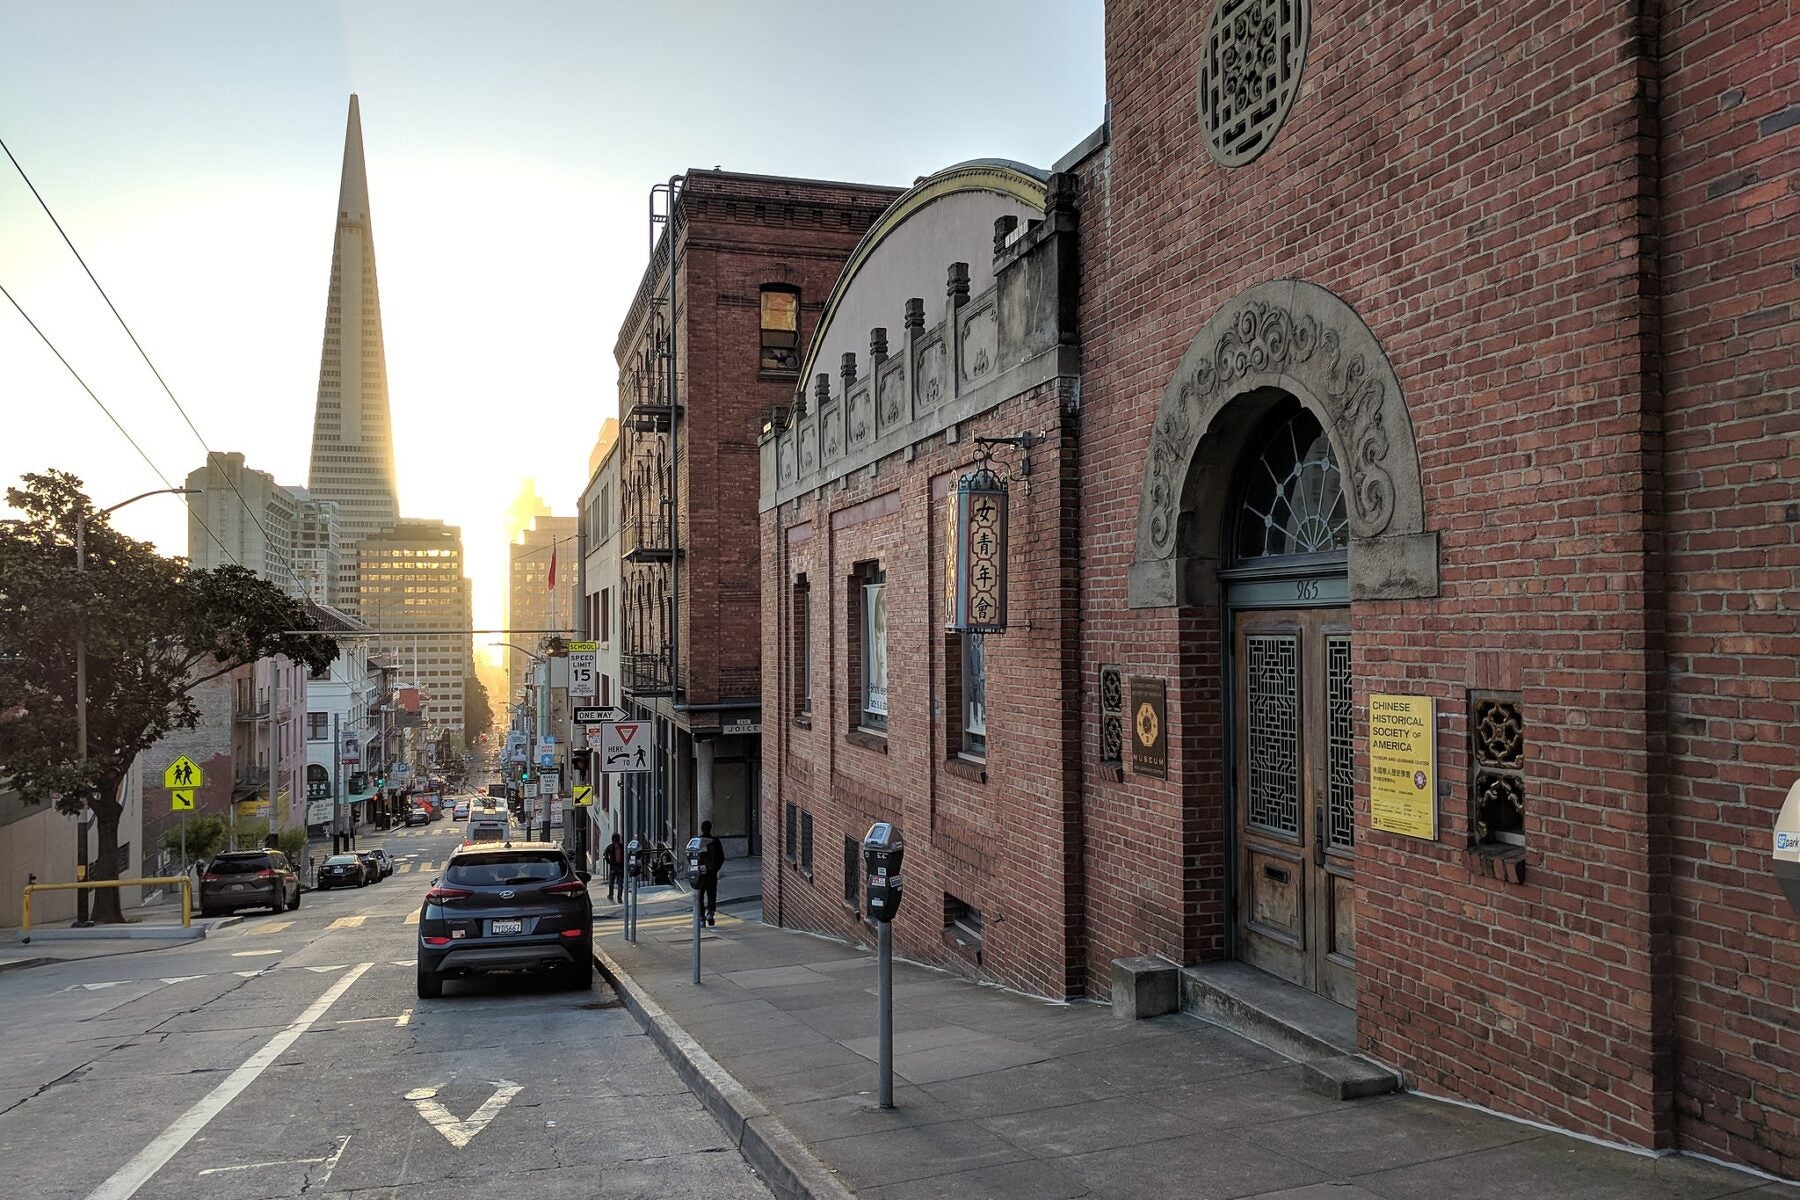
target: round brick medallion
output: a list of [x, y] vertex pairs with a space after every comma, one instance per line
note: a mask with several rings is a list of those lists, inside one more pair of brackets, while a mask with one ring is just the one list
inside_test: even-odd
[[1224, 166], [1241, 166], [1255, 159], [1267, 148], [1283, 124], [1297, 91], [1306, 55], [1310, 24], [1308, 0], [1218, 0], [1208, 30], [1199, 77], [1199, 107], [1209, 153]]

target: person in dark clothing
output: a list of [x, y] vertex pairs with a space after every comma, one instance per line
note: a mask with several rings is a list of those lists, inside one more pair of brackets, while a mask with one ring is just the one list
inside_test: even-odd
[[704, 820], [701, 825], [702, 851], [702, 873], [697, 888], [700, 898], [702, 911], [707, 925], [716, 925], [717, 892], [719, 876], [724, 859], [722, 842], [712, 834], [712, 823]]
[[607, 898], [609, 902], [623, 899], [624, 887], [623, 875], [624, 851], [622, 836], [615, 832], [603, 852], [603, 859], [607, 880]]

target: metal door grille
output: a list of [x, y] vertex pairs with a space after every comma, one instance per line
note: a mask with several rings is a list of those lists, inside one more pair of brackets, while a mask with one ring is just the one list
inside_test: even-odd
[[1299, 834], [1298, 746], [1299, 742], [1298, 669], [1298, 639], [1292, 636], [1247, 636], [1247, 696], [1246, 731], [1248, 779], [1246, 816], [1247, 824], [1292, 836]]
[[1346, 635], [1326, 638], [1328, 734], [1328, 838], [1330, 847], [1348, 849], [1354, 845], [1354, 810], [1353, 711], [1350, 640]]

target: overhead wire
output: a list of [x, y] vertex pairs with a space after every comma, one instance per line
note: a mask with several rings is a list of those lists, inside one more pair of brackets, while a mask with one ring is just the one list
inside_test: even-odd
[[[212, 450], [105, 290], [40, 192], [5, 142], [0, 138], [0, 150], [4, 152], [58, 232], [155, 378], [207, 455], [209, 467], [219, 460], [220, 456]], [[252, 522], [263, 536], [265, 545], [270, 542], [269, 532], [228, 473], [221, 468], [220, 473]]]
[[[176, 487], [76, 370], [55, 344], [6, 288], [0, 283], [0, 291], [86, 393], [138, 454], [156, 477], [172, 491]], [[221, 539], [190, 506], [190, 515], [235, 564], [238, 560]]]

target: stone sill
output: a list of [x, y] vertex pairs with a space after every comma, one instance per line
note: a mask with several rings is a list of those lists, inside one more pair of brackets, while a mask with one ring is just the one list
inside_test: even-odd
[[948, 774], [970, 781], [985, 784], [988, 780], [984, 761], [965, 758], [959, 756], [945, 760], [944, 767]]
[[1124, 777], [1123, 763], [1118, 761], [1102, 761], [1098, 767], [1098, 777], [1104, 781], [1117, 783], [1123, 781]]
[[885, 735], [858, 728], [849, 730], [845, 734], [845, 739], [849, 744], [886, 755], [888, 752], [888, 739]]
[[814, 726], [811, 717], [807, 715], [799, 715], [792, 718], [792, 724], [796, 727], [809, 730]]

